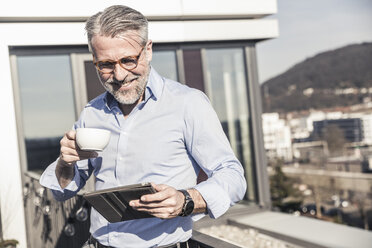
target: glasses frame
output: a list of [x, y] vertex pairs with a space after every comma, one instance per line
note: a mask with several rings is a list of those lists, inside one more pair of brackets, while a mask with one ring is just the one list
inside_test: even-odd
[[[137, 56], [129, 56], [123, 57], [116, 61], [112, 60], [108, 60], [96, 61], [96, 59], [94, 55], [93, 56], [93, 64], [96, 66], [97, 70], [103, 73], [112, 73], [115, 69], [116, 64], [119, 64], [122, 68], [126, 70], [131, 71], [137, 68], [141, 55], [145, 47], [144, 45]], [[114, 64], [114, 68], [109, 72], [105, 72], [101, 70], [100, 69], [98, 65], [100, 63], [107, 63], [105, 62], [109, 62]], [[127, 58], [135, 60], [135, 65], [134, 67], [129, 69], [125, 65], [121, 63], [121, 60], [126, 59], [128, 59]]]

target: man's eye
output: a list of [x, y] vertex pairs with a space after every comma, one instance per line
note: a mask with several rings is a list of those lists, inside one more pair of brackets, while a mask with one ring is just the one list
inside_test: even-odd
[[130, 64], [136, 64], [137, 62], [135, 58], [132, 58], [128, 57], [126, 58], [122, 58], [121, 61], [122, 64], [127, 64], [125, 65]]
[[111, 62], [101, 62], [98, 64], [100, 68], [113, 68], [114, 66], [115, 65]]

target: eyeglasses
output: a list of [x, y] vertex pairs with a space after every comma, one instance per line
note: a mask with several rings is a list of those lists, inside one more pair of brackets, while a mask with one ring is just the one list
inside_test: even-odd
[[109, 73], [113, 72], [117, 63], [123, 68], [127, 70], [133, 70], [138, 66], [138, 62], [141, 55], [144, 49], [144, 47], [142, 47], [142, 48], [137, 56], [132, 56], [124, 57], [116, 61], [111, 60], [95, 61], [93, 62], [96, 67], [100, 72], [105, 73]]

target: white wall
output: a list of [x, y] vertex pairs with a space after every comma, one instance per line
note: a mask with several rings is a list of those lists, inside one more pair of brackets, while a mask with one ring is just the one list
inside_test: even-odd
[[[24, 216], [21, 175], [17, 137], [12, 87], [11, 80], [8, 51], [8, 47], [4, 44], [0, 44], [0, 55], [2, 71], [0, 74], [0, 105], [3, 106], [0, 113], [2, 120], [0, 123], [0, 130], [2, 130], [2, 142], [0, 142], [0, 155], [1, 159], [0, 166], [0, 206], [1, 210], [3, 234], [5, 239], [17, 239], [20, 243], [20, 247], [26, 247], [25, 219]], [[1, 33], [0, 31], [0, 36], [4, 37]]]

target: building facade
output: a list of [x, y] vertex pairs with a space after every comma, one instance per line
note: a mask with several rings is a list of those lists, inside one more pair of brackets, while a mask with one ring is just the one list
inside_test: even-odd
[[[84, 2], [67, 0], [62, 2], [42, 1], [12, 1], [0, 9], [0, 65], [3, 71], [0, 75], [1, 87], [2, 118], [1, 127], [4, 132], [0, 148], [2, 159], [0, 166], [0, 203], [2, 219], [1, 225], [5, 238], [14, 238], [20, 242], [19, 247], [29, 247], [27, 234], [32, 225], [26, 221], [23, 201], [25, 186], [25, 176], [28, 172], [39, 173], [59, 155], [59, 138], [70, 128], [87, 102], [102, 92], [87, 45], [84, 28], [84, 21], [91, 15], [113, 4], [123, 4], [122, 1], [94, 1]], [[153, 67], [162, 75], [201, 90], [207, 94], [220, 119], [226, 133], [235, 152], [244, 166], [248, 185], [246, 200], [267, 207], [270, 202], [261, 127], [261, 110], [255, 47], [256, 43], [268, 39], [275, 38], [278, 34], [277, 20], [262, 18], [276, 12], [276, 0], [193, 1], [163, 0], [154, 2], [129, 0], [124, 3], [140, 11], [149, 18], [149, 37], [154, 43]]]
[[348, 142], [361, 142], [363, 139], [363, 129], [362, 120], [359, 118], [345, 118], [341, 119], [328, 119], [320, 121], [316, 121], [312, 123], [314, 128], [312, 134], [314, 138], [321, 137], [325, 137], [326, 133], [329, 128], [337, 128], [342, 131], [342, 132], [344, 136], [343, 138]]
[[292, 148], [292, 142], [290, 126], [288, 125], [284, 119], [280, 119], [278, 113], [263, 113], [262, 117], [264, 141], [264, 145], [268, 159], [274, 161], [278, 159], [282, 160], [286, 162], [292, 161], [293, 157]]

